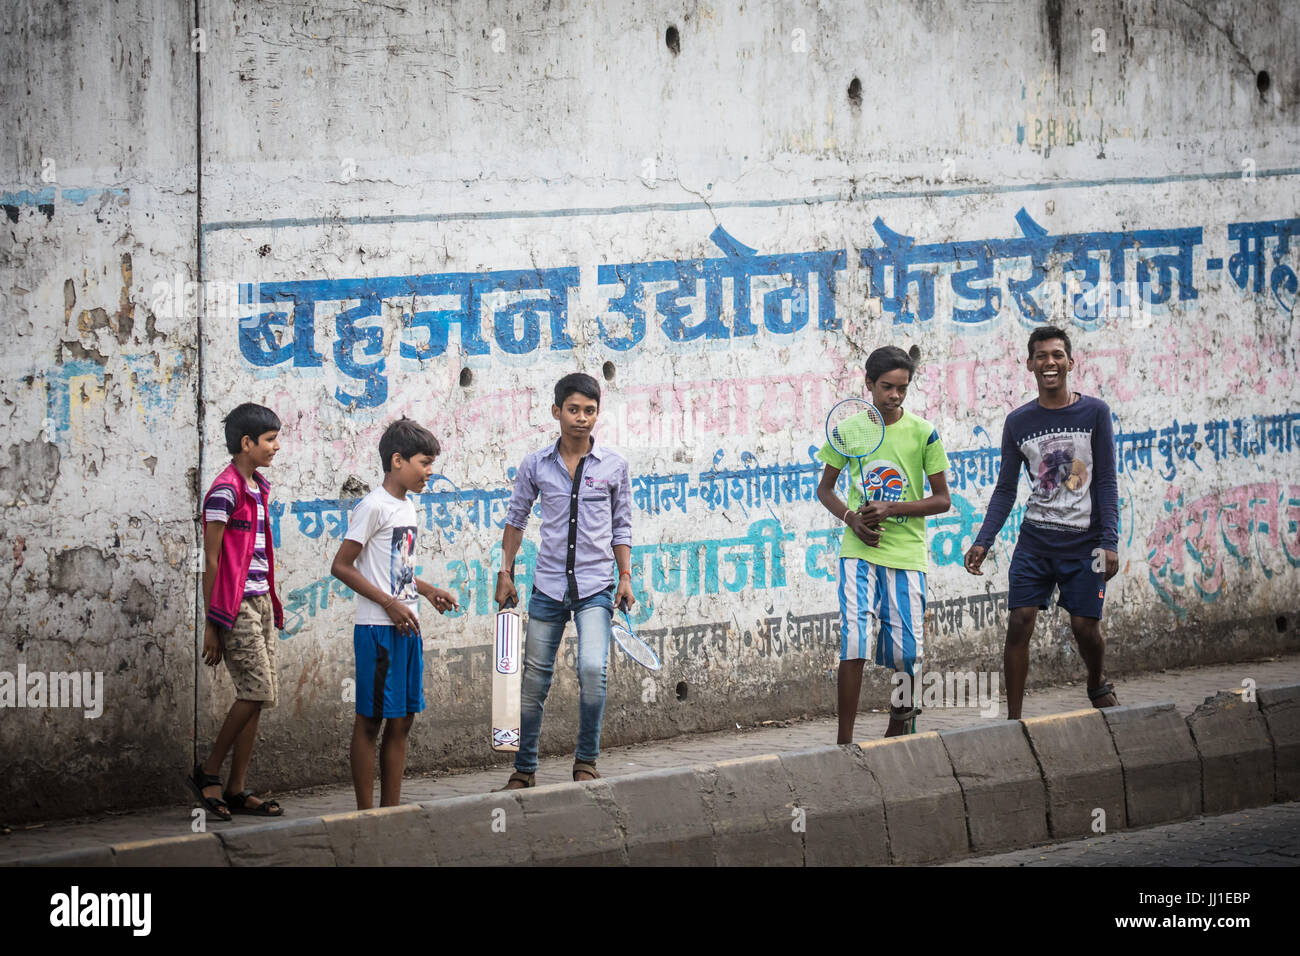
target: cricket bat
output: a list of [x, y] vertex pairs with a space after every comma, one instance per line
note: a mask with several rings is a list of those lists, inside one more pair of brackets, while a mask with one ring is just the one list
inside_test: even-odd
[[519, 750], [521, 716], [521, 619], [514, 600], [509, 600], [496, 615], [495, 630], [492, 697], [492, 749], [501, 752], [515, 752]]

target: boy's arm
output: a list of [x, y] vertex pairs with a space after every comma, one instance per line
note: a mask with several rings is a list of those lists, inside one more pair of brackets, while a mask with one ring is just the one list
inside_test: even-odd
[[449, 610], [454, 610], [460, 607], [454, 595], [443, 589], [433, 586], [422, 580], [417, 578], [415, 582], [417, 593], [429, 600], [440, 613], [445, 613]]
[[625, 463], [611, 503], [612, 513], [612, 535], [611, 540], [619, 576], [614, 604], [628, 611], [636, 601], [632, 588], [630, 567], [631, 555], [631, 515], [632, 503], [630, 485], [630, 469]]
[[533, 472], [533, 464], [529, 458], [525, 458], [517, 472], [512, 496], [507, 509], [506, 522], [503, 532], [501, 550], [501, 569], [498, 573], [495, 595], [496, 603], [500, 606], [510, 599], [517, 602], [518, 597], [513, 578], [513, 568], [527, 525], [529, 514], [538, 495], [538, 489]]
[[204, 555], [203, 591], [205, 616], [203, 653], [204, 663], [214, 667], [222, 661], [224, 646], [223, 634], [213, 621], [206, 617], [218, 572], [220, 553], [226, 527], [224, 522], [208, 520], [204, 528]]
[[1105, 580], [1109, 580], [1119, 571], [1118, 552], [1118, 486], [1114, 439], [1109, 409], [1104, 403], [1098, 415], [1099, 422], [1093, 432], [1094, 483], [1097, 490], [1097, 499], [1100, 512], [1101, 544], [1105, 559]]
[[828, 464], [824, 468], [817, 491], [818, 500], [838, 520], [843, 522], [853, 534], [869, 547], [877, 547], [879, 543], [881, 532], [880, 528], [867, 522], [859, 512], [851, 511], [836, 493], [835, 488], [841, 469]]
[[381, 606], [390, 619], [400, 632], [418, 633], [419, 627], [418, 615], [393, 595], [385, 595], [381, 589], [366, 579], [354, 565], [362, 549], [362, 544], [355, 540], [345, 538], [332, 562], [331, 574], [358, 594]]
[[964, 556], [964, 565], [969, 574], [982, 575], [980, 567], [994, 538], [1001, 529], [1015, 502], [1021, 464], [1020, 454], [1011, 430], [1004, 424], [1002, 440], [999, 476], [983, 522], [974, 543]]

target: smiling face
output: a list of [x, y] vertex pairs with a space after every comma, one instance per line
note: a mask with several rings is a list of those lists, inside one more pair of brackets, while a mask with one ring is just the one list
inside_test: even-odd
[[599, 404], [597, 400], [573, 391], [564, 400], [561, 406], [552, 405], [552, 415], [560, 424], [562, 436], [572, 441], [586, 442], [597, 421], [599, 410]]
[[424, 453], [418, 453], [408, 460], [399, 453], [393, 453], [390, 473], [403, 489], [411, 493], [421, 493], [427, 485], [434, 472], [435, 457]]
[[1065, 342], [1058, 338], [1038, 340], [1034, 345], [1033, 353], [1027, 361], [1026, 366], [1035, 376], [1040, 395], [1063, 394], [1068, 390], [1068, 373], [1074, 368], [1074, 361], [1067, 352]]
[[868, 379], [866, 383], [873, 403], [882, 414], [887, 424], [891, 424], [901, 417], [903, 405], [912, 375], [905, 369], [897, 368], [880, 374], [876, 380]]
[[269, 466], [280, 447], [278, 439], [278, 430], [271, 430], [261, 434], [256, 441], [246, 435], [241, 438], [241, 450], [255, 470]]

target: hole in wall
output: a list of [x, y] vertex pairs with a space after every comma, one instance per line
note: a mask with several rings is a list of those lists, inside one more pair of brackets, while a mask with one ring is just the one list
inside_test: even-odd
[[919, 362], [921, 357], [921, 351], [917, 345], [912, 345], [908, 351], [909, 356], [913, 362]]
[[852, 105], [856, 107], [861, 107], [862, 101], [862, 84], [858, 77], [854, 77], [851, 81], [848, 88], [847, 95]]
[[668, 48], [672, 53], [675, 56], [680, 54], [680, 37], [678, 29], [674, 25], [670, 25], [667, 29], [665, 35], [665, 41]]
[[459, 380], [459, 384], [463, 387], [467, 387], [471, 385], [473, 380], [473, 372], [467, 367], [463, 367], [460, 373]]
[[1276, 618], [1275, 623], [1276, 630], [1280, 633], [1284, 633], [1287, 631], [1289, 623], [1285, 615], [1281, 615]]
[[1263, 70], [1258, 72], [1256, 79], [1257, 90], [1262, 95], [1269, 91], [1271, 84], [1271, 79], [1267, 71]]
[[677, 683], [675, 690], [676, 698], [679, 701], [686, 701], [688, 694], [688, 685], [685, 681]]
[[616, 371], [614, 363], [610, 361], [606, 361], [603, 365], [602, 370], [603, 376], [606, 381], [613, 381]]

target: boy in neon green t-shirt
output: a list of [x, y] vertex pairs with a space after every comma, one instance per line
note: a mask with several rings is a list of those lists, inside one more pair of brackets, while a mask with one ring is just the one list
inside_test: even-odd
[[[893, 701], [886, 737], [902, 734], [919, 711], [915, 669], [923, 655], [923, 619], [926, 601], [925, 575], [928, 565], [924, 517], [944, 513], [951, 507], [946, 475], [949, 460], [932, 424], [902, 409], [915, 364], [904, 350], [889, 345], [873, 351], [866, 362], [866, 382], [873, 405], [880, 411], [886, 426], [883, 444], [865, 460], [848, 460], [827, 443], [816, 456], [826, 464], [818, 489], [818, 499], [845, 527], [839, 561], [839, 600], [841, 615], [841, 646], [838, 686], [839, 744], [851, 743], [865, 658], [872, 653], [876, 664], [907, 674], [903, 707]], [[840, 500], [834, 489], [844, 465], [850, 464], [850, 492], [848, 505]], [[865, 472], [872, 499], [863, 503], [861, 468]], [[931, 495], [924, 496], [925, 479], [929, 480]], [[871, 626], [873, 619], [878, 625], [878, 637]]]

